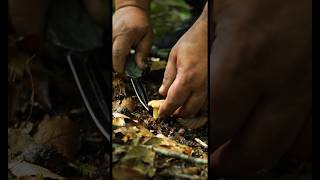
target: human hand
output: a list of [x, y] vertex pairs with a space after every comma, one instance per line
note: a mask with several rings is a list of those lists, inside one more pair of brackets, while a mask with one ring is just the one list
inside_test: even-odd
[[144, 61], [147, 57], [151, 47], [153, 39], [153, 33], [152, 28], [149, 21], [148, 13], [144, 10], [135, 6], [126, 6], [115, 11], [113, 18], [113, 42], [112, 46], [113, 62], [113, 69], [119, 73], [123, 73], [127, 55], [129, 55], [130, 49], [134, 48], [136, 52], [135, 56], [135, 60], [138, 66], [143, 69], [145, 66]]
[[[294, 146], [305, 150], [296, 152], [310, 153], [311, 136], [310, 132], [312, 100], [311, 78], [312, 80], [311, 46], [312, 42], [311, 1], [286, 0], [281, 2], [276, 0], [262, 1], [251, 0], [247, 1], [225, 0], [216, 0], [214, 4], [213, 18], [214, 22], [214, 35], [210, 59], [210, 113], [212, 118], [210, 122], [210, 135], [209, 140], [211, 157], [211, 168], [216, 175], [236, 175], [254, 172], [263, 168], [269, 168], [287, 153], [291, 151]], [[304, 145], [294, 145], [298, 143], [304, 143]], [[302, 141], [300, 137], [307, 137]]]
[[197, 21], [182, 37], [171, 50], [167, 66], [165, 72], [162, 85], [159, 90], [160, 95], [166, 96], [164, 103], [160, 106], [159, 113], [160, 116], [165, 116], [174, 115], [184, 117], [194, 116], [201, 108], [205, 103], [207, 99], [208, 71], [208, 53], [207, 42], [208, 38], [207, 27], [207, 18], [201, 17]]

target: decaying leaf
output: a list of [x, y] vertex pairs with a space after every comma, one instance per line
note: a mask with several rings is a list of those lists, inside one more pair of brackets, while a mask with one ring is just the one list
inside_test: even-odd
[[150, 131], [142, 126], [123, 126], [125, 127], [120, 127], [115, 130], [114, 131], [115, 134], [120, 133], [123, 135], [122, 140], [123, 142], [127, 142], [133, 140], [135, 140], [135, 142], [139, 142], [140, 140], [140, 139], [144, 138], [144, 139], [152, 137], [153, 135]]
[[121, 113], [125, 112], [129, 112], [132, 113], [135, 107], [135, 103], [133, 99], [131, 98], [133, 97], [129, 97], [125, 98], [121, 100], [116, 100], [112, 102], [112, 111], [115, 112]]
[[185, 154], [191, 156], [193, 151], [192, 148], [186, 145], [180, 144], [173, 140], [166, 137], [151, 137], [147, 142], [146, 140], [145, 145], [151, 145], [154, 147], [164, 148], [169, 150]]
[[74, 156], [79, 146], [79, 128], [78, 124], [68, 118], [68, 117], [64, 116], [62, 117], [58, 116], [50, 118], [49, 116], [46, 116], [43, 121], [39, 124], [38, 128], [38, 132], [34, 135], [36, 142], [43, 144], [49, 145], [54, 147], [64, 154], [67, 158], [72, 159]]
[[187, 118], [178, 118], [177, 121], [183, 126], [190, 129], [196, 129], [201, 127], [206, 124], [207, 120], [208, 122], [208, 117], [206, 116], [202, 116], [204, 117]]
[[80, 163], [76, 168], [80, 173], [81, 174], [85, 176], [87, 176], [92, 177], [97, 170], [97, 167], [94, 166], [89, 164], [84, 163]]
[[113, 114], [113, 116], [112, 125], [115, 126], [125, 126], [126, 122], [125, 124], [125, 119], [130, 119], [129, 117], [125, 115], [120, 113], [115, 112], [111, 114]]
[[[144, 179], [148, 177], [153, 177], [155, 173], [154, 163], [155, 153], [153, 150], [142, 146], [132, 146], [128, 152], [121, 160], [113, 169], [113, 178], [116, 179]], [[131, 173], [126, 173], [129, 172]]]
[[113, 93], [112, 100], [116, 100], [120, 98], [118, 97], [125, 97], [126, 95], [126, 88], [125, 84], [123, 80], [119, 75], [115, 74], [113, 74], [112, 87], [112, 88]]
[[13, 174], [18, 177], [25, 176], [39, 175], [43, 177], [54, 179], [63, 179], [65, 178], [47, 169], [37, 165], [23, 161], [15, 161], [17, 162], [12, 162], [8, 164], [8, 168], [12, 173]]
[[34, 175], [22, 176], [17, 179], [19, 180], [44, 180], [43, 176], [39, 174], [40, 175]]
[[8, 146], [10, 150], [11, 153], [14, 154], [21, 151], [25, 148], [29, 146], [30, 145], [35, 144], [35, 142], [33, 138], [28, 134], [23, 132], [22, 130], [18, 129], [10, 129], [9, 127], [8, 132]]
[[134, 108], [135, 108], [135, 104], [134, 100], [130, 97], [126, 98], [124, 98], [121, 103], [121, 107], [124, 108], [126, 108], [129, 112], [133, 112]]
[[149, 107], [150, 105], [153, 109], [153, 118], [156, 119], [160, 116], [159, 115], [158, 112], [161, 105], [164, 101], [165, 100], [153, 100], [149, 102], [148, 105]]
[[129, 119], [131, 118], [123, 114], [115, 112], [112, 113], [112, 114], [114, 118], [120, 118]]
[[122, 117], [118, 118], [113, 118], [112, 121], [112, 125], [115, 126], [125, 126], [126, 123], [125, 122], [124, 118], [120, 118]]

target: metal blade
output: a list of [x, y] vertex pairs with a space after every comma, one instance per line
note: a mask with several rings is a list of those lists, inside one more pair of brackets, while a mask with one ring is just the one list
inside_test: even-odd
[[100, 86], [101, 86], [98, 81], [93, 72], [97, 69], [92, 70], [92, 67], [88, 65], [88, 64], [84, 58], [68, 52], [67, 59], [76, 83], [86, 107], [90, 115], [100, 131], [107, 139], [110, 143], [110, 134], [107, 130], [107, 128], [111, 123], [111, 114], [109, 111], [109, 107], [107, 106], [106, 99]]
[[136, 95], [137, 95], [138, 99], [143, 106], [147, 111], [149, 111], [148, 104], [147, 106], [148, 102], [148, 98], [143, 86], [139, 78], [130, 78], [130, 80]]

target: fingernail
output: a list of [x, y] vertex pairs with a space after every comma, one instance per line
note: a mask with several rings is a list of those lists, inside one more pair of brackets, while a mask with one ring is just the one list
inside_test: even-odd
[[164, 90], [164, 85], [161, 85], [160, 89], [159, 87], [159, 93], [162, 94]]

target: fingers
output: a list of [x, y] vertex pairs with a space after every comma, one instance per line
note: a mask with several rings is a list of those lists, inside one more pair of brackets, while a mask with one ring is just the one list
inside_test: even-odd
[[162, 96], [166, 96], [169, 88], [175, 79], [176, 78], [177, 70], [176, 64], [177, 58], [177, 53], [175, 49], [172, 49], [170, 53], [167, 65], [165, 71], [162, 84], [160, 88], [159, 87], [159, 92]]
[[177, 77], [174, 81], [170, 87], [168, 91], [167, 96], [164, 102], [160, 107], [159, 112], [159, 116], [161, 117], [168, 116], [170, 115], [186, 102], [186, 101], [189, 97], [191, 93], [189, 90], [190, 89], [186, 87], [185, 80], [178, 76]]
[[113, 61], [113, 67], [114, 71], [119, 73], [123, 73], [126, 61], [126, 58], [130, 51], [132, 43], [131, 39], [126, 36], [120, 35], [116, 37], [113, 43], [112, 51]]
[[221, 175], [225, 174], [238, 175], [252, 173], [263, 168], [269, 168], [277, 162], [294, 144], [298, 136], [301, 132], [307, 121], [311, 110], [311, 95], [301, 96], [297, 94], [295, 96], [289, 95], [284, 95], [289, 92], [285, 92], [273, 97], [266, 98], [258, 104], [256, 109], [252, 114], [249, 121], [233, 139], [217, 149], [213, 154], [211, 158], [212, 162], [212, 169], [216, 175]]
[[190, 97], [182, 107], [182, 108], [179, 109], [178, 115], [182, 117], [192, 117], [196, 115], [202, 107], [205, 102], [207, 97], [206, 94], [202, 93], [192, 93], [192, 95]]
[[135, 61], [139, 68], [143, 69], [145, 68], [145, 64], [144, 62], [146, 59], [150, 51], [152, 45], [153, 39], [153, 34], [151, 29], [141, 41], [138, 45], [136, 49]]

